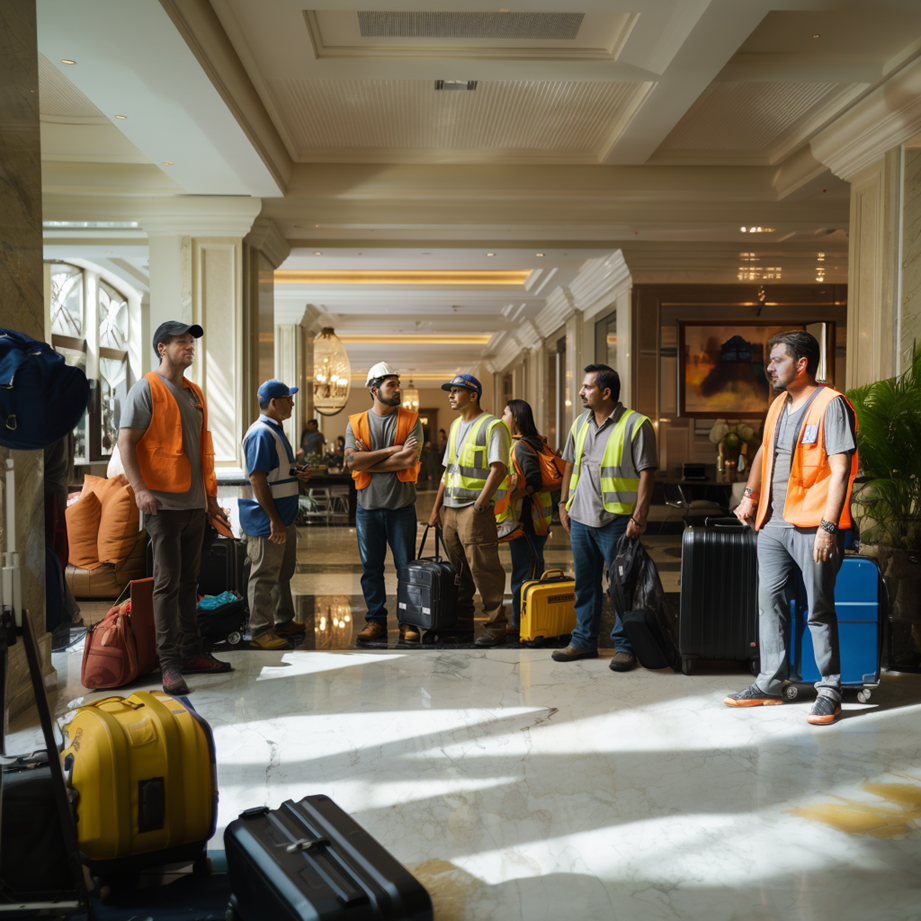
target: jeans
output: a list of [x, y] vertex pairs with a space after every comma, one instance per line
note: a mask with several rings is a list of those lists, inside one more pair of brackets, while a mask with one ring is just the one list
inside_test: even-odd
[[[538, 578], [544, 571], [543, 551], [549, 535], [535, 535], [533, 528], [533, 521], [529, 514], [521, 521], [528, 538], [519, 538], [508, 543], [512, 562], [511, 584], [513, 596], [512, 628], [517, 632], [520, 628], [521, 592], [523, 583], [530, 578]], [[537, 563], [533, 576], [531, 576], [532, 546], [537, 558]]]
[[[612, 569], [618, 541], [625, 532], [630, 518], [626, 515], [616, 517], [611, 523], [599, 528], [591, 527], [570, 519], [571, 544], [574, 558], [577, 625], [572, 634], [571, 645], [582, 651], [597, 651], [603, 601], [602, 573], [605, 562]], [[615, 612], [616, 620], [611, 636], [616, 651], [633, 654], [632, 647], [623, 629], [620, 612]]]
[[817, 666], [821, 677], [815, 686], [819, 696], [828, 696], [840, 702], [841, 688], [838, 632], [834, 598], [836, 577], [842, 563], [845, 534], [840, 530], [833, 554], [826, 562], [814, 563], [812, 557], [816, 529], [766, 527], [758, 533], [760, 673], [755, 683], [763, 693], [779, 694], [789, 673], [790, 597], [790, 582], [800, 570], [806, 588], [808, 608], [808, 626], [811, 634]]
[[391, 549], [396, 571], [415, 559], [416, 515], [414, 504], [398, 509], [379, 509], [367, 510], [358, 505], [356, 509], [356, 529], [360, 555], [363, 567], [361, 586], [367, 608], [366, 620], [386, 626], [387, 617], [384, 569], [387, 546]]

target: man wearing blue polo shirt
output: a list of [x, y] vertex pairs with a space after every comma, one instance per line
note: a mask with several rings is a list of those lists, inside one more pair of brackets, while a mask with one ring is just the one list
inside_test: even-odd
[[251, 645], [264, 649], [288, 648], [290, 639], [306, 633], [305, 625], [294, 622], [295, 611], [289, 583], [296, 569], [297, 532], [295, 522], [298, 509], [299, 483], [309, 480], [309, 472], [296, 469], [294, 452], [280, 424], [292, 416], [294, 402], [293, 395], [298, 391], [277, 380], [267, 380], [258, 389], [260, 417], [248, 430], [243, 441], [244, 463], [254, 498], [240, 500], [239, 505], [241, 527], [247, 539], [247, 553], [251, 562], [248, 592], [250, 613]]

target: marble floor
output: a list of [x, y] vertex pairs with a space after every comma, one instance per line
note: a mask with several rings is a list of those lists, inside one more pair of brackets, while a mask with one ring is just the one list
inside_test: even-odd
[[[810, 700], [754, 710], [729, 710], [721, 697], [751, 681], [742, 665], [700, 666], [691, 677], [639, 669], [622, 675], [609, 671], [610, 648], [598, 659], [558, 665], [546, 649], [357, 649], [352, 638], [364, 621], [354, 529], [312, 526], [301, 531], [295, 587], [309, 636], [301, 648], [278, 652], [244, 650], [222, 653], [235, 667], [226, 676], [190, 676], [193, 703], [213, 726], [219, 767], [220, 809], [216, 849], [225, 826], [244, 808], [322, 792], [334, 798], [429, 886], [439, 919], [577, 919], [743, 921], [883, 921], [921, 918], [921, 676], [888, 674], [867, 705], [847, 700], [843, 720], [831, 727], [811, 727], [805, 722]], [[54, 701], [59, 715], [88, 693], [79, 684], [80, 650], [54, 655], [59, 681]], [[669, 588], [677, 576], [679, 537], [649, 539]], [[567, 540], [559, 527], [548, 549], [548, 566], [572, 567]], [[26, 718], [14, 724], [8, 750], [19, 751], [36, 742], [36, 729]]]

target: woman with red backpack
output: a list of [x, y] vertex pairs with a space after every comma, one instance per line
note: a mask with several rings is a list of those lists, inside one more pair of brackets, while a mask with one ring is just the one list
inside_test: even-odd
[[[561, 481], [559, 470], [552, 460], [558, 460], [560, 470], [563, 464], [536, 429], [531, 407], [525, 400], [511, 399], [506, 406], [501, 419], [510, 427], [513, 438], [509, 468], [513, 476], [511, 498], [515, 518], [521, 522], [525, 536], [509, 541], [512, 563], [513, 616], [509, 637], [516, 638], [519, 632], [520, 618], [521, 587], [526, 580], [538, 578], [544, 571], [543, 550], [549, 536], [552, 513], [551, 491], [558, 488]], [[531, 572], [532, 562], [536, 562], [535, 571]]]

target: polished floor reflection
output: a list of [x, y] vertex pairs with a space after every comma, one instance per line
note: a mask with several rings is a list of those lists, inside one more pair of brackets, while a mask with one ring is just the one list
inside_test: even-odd
[[[224, 676], [189, 676], [193, 702], [214, 728], [219, 762], [220, 810], [218, 834], [244, 808], [322, 792], [334, 798], [430, 887], [439, 919], [574, 919], [750, 921], [854, 921], [919, 918], [921, 847], [921, 676], [887, 675], [867, 706], [846, 700], [844, 718], [831, 728], [807, 726], [808, 701], [752, 710], [730, 710], [721, 697], [751, 680], [742, 666], [702, 667], [691, 677], [639, 669], [622, 675], [609, 671], [610, 649], [594, 660], [558, 665], [546, 649], [415, 649], [389, 648], [355, 649], [354, 636], [364, 623], [354, 531], [311, 527], [302, 533], [296, 582], [300, 615], [313, 629], [303, 647], [281, 653], [250, 650], [225, 653], [236, 669]], [[79, 684], [80, 652], [56, 654], [58, 713], [86, 693]], [[665, 579], [677, 577], [677, 538], [651, 540]], [[571, 564], [564, 535], [556, 534], [547, 561], [566, 570]], [[7, 750], [20, 751], [36, 738], [35, 728], [21, 721]], [[395, 593], [395, 578], [388, 573], [388, 595]]]

